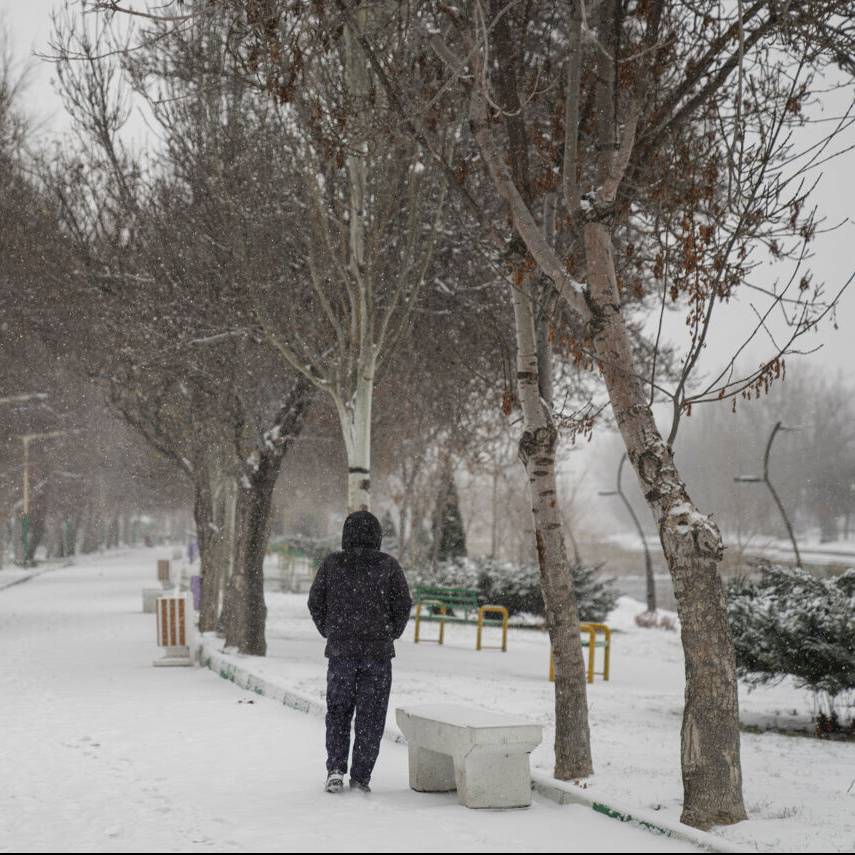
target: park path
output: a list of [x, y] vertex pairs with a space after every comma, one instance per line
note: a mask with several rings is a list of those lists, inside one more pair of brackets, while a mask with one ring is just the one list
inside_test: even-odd
[[686, 845], [656, 837], [575, 806], [560, 807], [538, 797], [529, 811], [471, 811], [458, 806], [453, 795], [418, 795], [407, 788], [406, 750], [394, 744], [384, 744], [370, 797], [348, 792], [335, 798], [320, 791], [324, 774], [322, 721], [248, 694], [204, 669], [155, 669], [154, 617], [140, 614], [140, 589], [153, 578], [157, 549], [99, 555], [0, 592], [0, 852], [23, 851], [99, 852], [108, 851], [519, 851], [692, 851]]

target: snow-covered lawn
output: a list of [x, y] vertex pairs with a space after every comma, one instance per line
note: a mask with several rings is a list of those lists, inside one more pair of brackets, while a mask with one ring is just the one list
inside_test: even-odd
[[[822, 565], [855, 566], [855, 539], [843, 539], [822, 542], [817, 532], [797, 535], [797, 542], [802, 560], [809, 565]], [[791, 542], [787, 539], [758, 534], [752, 537], [741, 547], [746, 556], [761, 557], [773, 562], [778, 561], [793, 562], [795, 557]], [[608, 542], [628, 552], [641, 552], [642, 546], [637, 534], [629, 532], [618, 532], [607, 537]], [[649, 550], [658, 557], [662, 557], [661, 545], [657, 535], [648, 535], [645, 539]], [[738, 537], [724, 532], [725, 543], [736, 549], [739, 542]]]
[[[608, 621], [614, 629], [611, 681], [597, 680], [589, 689], [589, 709], [596, 774], [589, 782], [592, 794], [659, 811], [673, 821], [679, 818], [681, 799], [679, 748], [683, 685], [682, 652], [678, 633], [637, 628], [632, 618], [645, 607], [624, 597]], [[855, 744], [768, 733], [745, 733], [741, 742], [748, 822], [716, 831], [731, 842], [766, 851], [855, 851]], [[474, 650], [475, 627], [448, 626], [445, 646], [412, 643], [413, 623], [397, 646], [391, 706], [428, 701], [456, 702], [533, 717], [548, 725], [544, 743], [533, 755], [534, 766], [548, 772], [552, 766], [552, 685], [547, 681], [548, 643], [544, 634], [528, 630], [511, 631], [508, 652]], [[320, 701], [325, 691], [323, 644], [309, 619], [304, 595], [268, 594], [268, 659], [252, 662], [253, 670]], [[743, 722], [753, 725], [808, 725], [813, 708], [810, 693], [785, 685], [740, 692]], [[388, 725], [395, 727], [391, 711]]]
[[[560, 806], [536, 796], [531, 809], [520, 811], [471, 811], [459, 806], [454, 796], [417, 794], [407, 788], [406, 749], [392, 743], [384, 743], [371, 797], [348, 792], [335, 798], [321, 791], [324, 772], [323, 721], [242, 691], [204, 669], [155, 669], [154, 616], [140, 614], [140, 588], [153, 584], [155, 559], [166, 555], [154, 549], [104, 555], [3, 590], [0, 599], [0, 851], [122, 852], [425, 851], [590, 851], [635, 852], [691, 851], [689, 847], [610, 820], [580, 806]], [[511, 653], [472, 655], [455, 634], [444, 651], [403, 644], [395, 702], [415, 697], [468, 697], [482, 706], [503, 706], [499, 675], [517, 669], [507, 689], [508, 708], [547, 709], [548, 688], [526, 670], [534, 658], [545, 668], [535, 639], [527, 656], [515, 635]], [[274, 596], [272, 659], [260, 663], [318, 692], [324, 662], [300, 598]]]

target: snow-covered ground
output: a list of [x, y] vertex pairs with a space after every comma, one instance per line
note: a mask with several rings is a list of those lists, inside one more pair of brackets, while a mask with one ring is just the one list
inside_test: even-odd
[[[678, 632], [639, 629], [632, 618], [645, 607], [625, 597], [608, 620], [614, 630], [611, 680], [589, 686], [590, 721], [596, 774], [588, 782], [591, 794], [658, 811], [670, 820], [679, 820], [681, 801], [679, 746], [684, 679], [682, 653]], [[765, 851], [855, 851], [855, 745], [768, 732], [743, 734], [742, 751], [746, 803], [750, 820], [718, 832], [730, 842]], [[529, 630], [511, 630], [508, 652], [474, 650], [475, 627], [448, 626], [445, 646], [412, 643], [413, 623], [397, 646], [391, 706], [430, 701], [453, 702], [528, 716], [548, 725], [544, 743], [533, 755], [534, 766], [548, 772], [552, 766], [552, 685], [547, 681], [548, 643], [544, 634]], [[320, 701], [325, 691], [323, 645], [308, 617], [304, 595], [269, 594], [268, 657], [251, 662], [254, 672]], [[809, 726], [813, 710], [811, 695], [788, 684], [740, 692], [742, 720], [749, 725]], [[396, 727], [391, 711], [388, 726]]]
[[[841, 540], [822, 542], [816, 534], [796, 536], [800, 554], [804, 563], [818, 566], [829, 565], [855, 567], [855, 540]], [[763, 535], [755, 535], [742, 548], [745, 555], [775, 561], [795, 562], [795, 557], [791, 543], [788, 539], [774, 538]], [[637, 534], [633, 532], [618, 532], [608, 536], [608, 542], [628, 552], [642, 552], [642, 544]], [[645, 539], [649, 550], [658, 557], [662, 557], [661, 545], [657, 535], [648, 535]], [[725, 533], [724, 540], [731, 548], [736, 549], [736, 538]]]
[[35, 576], [57, 569], [68, 564], [64, 561], [55, 561], [49, 562], [41, 563], [33, 567], [21, 567], [14, 565], [3, 567], [0, 571], [0, 591], [18, 584], [20, 584]]
[[[441, 851], [590, 851], [635, 852], [692, 851], [687, 845], [655, 836], [577, 806], [560, 806], [536, 796], [529, 811], [470, 811], [458, 805], [453, 795], [414, 794], [407, 786], [406, 749], [391, 743], [384, 744], [370, 797], [348, 792], [336, 798], [323, 793], [323, 721], [242, 691], [206, 670], [155, 668], [154, 616], [140, 614], [140, 588], [153, 584], [155, 559], [168, 555], [154, 549], [92, 557], [5, 589], [0, 594], [0, 851], [122, 852]], [[548, 709], [548, 688], [541, 685], [545, 664], [536, 640], [527, 642], [528, 657], [515, 634], [510, 654], [481, 653], [477, 659], [455, 633], [444, 650], [403, 644], [394, 702], [415, 697], [467, 697], [480, 706], [503, 707], [502, 674], [514, 673], [506, 688], [507, 708]], [[271, 660], [260, 662], [317, 692], [323, 663], [321, 647], [305, 617], [301, 598], [273, 595], [274, 635]], [[542, 673], [530, 674], [533, 659]], [[661, 763], [667, 765], [671, 754], [662, 752]]]

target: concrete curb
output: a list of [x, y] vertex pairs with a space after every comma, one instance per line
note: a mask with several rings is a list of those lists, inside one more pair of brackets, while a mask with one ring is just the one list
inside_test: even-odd
[[230, 681], [243, 688], [304, 713], [319, 716], [325, 716], [325, 708], [318, 702], [254, 674], [249, 668], [234, 661], [235, 657], [216, 649], [217, 642], [204, 638], [197, 639], [196, 656], [200, 665], [213, 671], [222, 678]]
[[670, 821], [660, 816], [654, 811], [623, 805], [610, 799], [608, 804], [604, 802], [581, 787], [568, 782], [560, 781], [542, 772], [532, 771], [532, 788], [543, 796], [560, 804], [577, 804], [594, 810], [620, 822], [628, 822], [654, 834], [686, 842], [709, 851], [727, 853], [738, 853], [754, 851], [731, 843], [716, 835], [695, 829], [682, 823]]
[[[207, 668], [244, 689], [273, 700], [283, 705], [301, 712], [323, 718], [326, 714], [325, 705], [279, 684], [256, 675], [247, 666], [235, 661], [236, 658], [251, 660], [254, 657], [240, 657], [236, 654], [227, 654], [217, 648], [222, 640], [203, 636], [196, 639], [195, 656], [201, 667]], [[384, 732], [384, 738], [399, 744], [406, 744], [404, 737], [395, 729], [387, 727]]]
[[[59, 564], [59, 565], [43, 567], [14, 580], [0, 584], [0, 591], [22, 584], [46, 573], [55, 571], [67, 566], [74, 566], [66, 564]], [[3, 576], [0, 576], [1, 581]]]
[[[532, 786], [537, 793], [559, 804], [580, 804], [621, 822], [629, 822], [642, 829], [654, 834], [680, 840], [713, 852], [732, 853], [753, 851], [732, 844], [715, 835], [664, 819], [652, 811], [621, 805], [611, 800], [607, 805], [581, 787], [555, 779], [544, 773], [532, 771]], [[227, 654], [218, 648], [222, 640], [213, 636], [196, 637], [195, 656], [201, 667], [205, 667], [241, 687], [303, 713], [323, 717], [326, 713], [324, 704], [253, 673], [251, 669], [252, 657], [243, 657], [236, 654]], [[398, 744], [406, 744], [406, 740], [398, 730], [387, 726], [383, 738]]]
[[0, 591], [2, 591], [24, 583], [32, 579], [39, 574], [33, 573], [18, 578], [8, 582], [0, 583]]

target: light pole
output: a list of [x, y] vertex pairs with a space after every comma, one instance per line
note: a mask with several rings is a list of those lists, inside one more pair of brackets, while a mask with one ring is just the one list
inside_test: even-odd
[[619, 464], [617, 475], [617, 489], [610, 491], [599, 491], [597, 495], [606, 496], [619, 496], [631, 517], [638, 532], [644, 550], [647, 592], [647, 611], [655, 614], [657, 607], [655, 581], [650, 552], [646, 540], [643, 528], [631, 504], [622, 489], [622, 470], [628, 454], [624, 453]]
[[29, 501], [29, 446], [31, 442], [38, 440], [59, 437], [76, 431], [63, 430], [40, 433], [26, 434], [21, 436], [23, 444], [23, 505], [22, 528], [22, 541], [23, 551], [22, 562], [25, 566], [29, 564], [30, 536]]
[[766, 445], [763, 462], [763, 476], [738, 475], [733, 480], [738, 483], [765, 483], [771, 494], [779, 510], [790, 538], [796, 560], [796, 566], [800, 568], [802, 564], [798, 546], [793, 529], [782, 502], [769, 477], [769, 468], [770, 454], [773, 442], [778, 432], [795, 432], [802, 428], [784, 426], [780, 420], [773, 427]]

